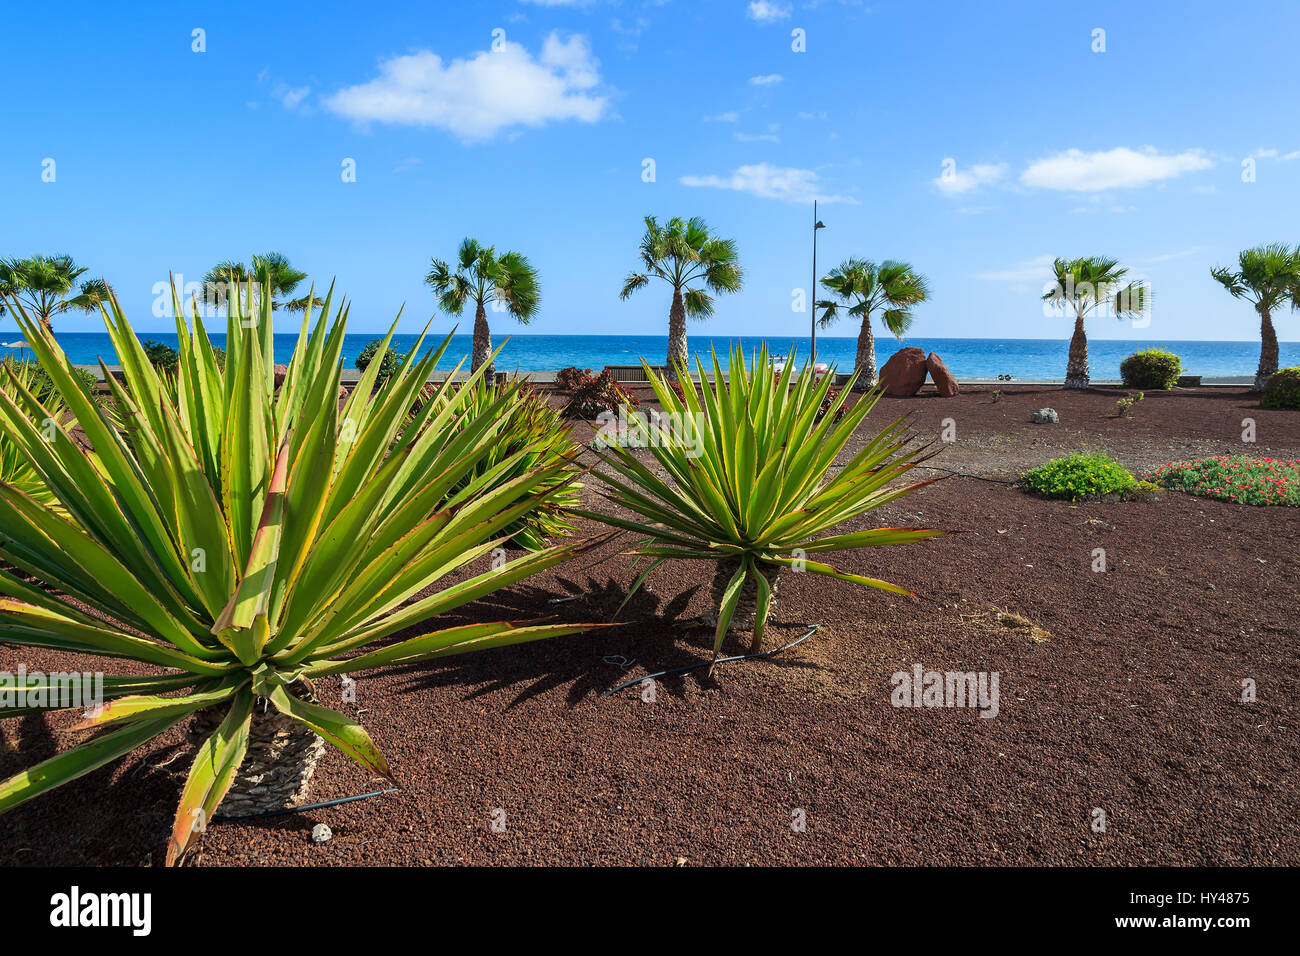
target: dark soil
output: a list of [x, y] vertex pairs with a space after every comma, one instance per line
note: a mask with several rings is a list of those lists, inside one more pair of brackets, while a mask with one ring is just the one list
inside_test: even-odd
[[[909, 599], [793, 572], [784, 574], [770, 647], [822, 626], [809, 640], [771, 659], [726, 664], [661, 681], [651, 703], [635, 687], [604, 698], [603, 691], [626, 679], [707, 659], [711, 633], [683, 626], [705, 611], [712, 567], [662, 567], [623, 613], [626, 626], [425, 665], [358, 674], [357, 704], [340, 704], [337, 679], [321, 682], [323, 702], [359, 714], [400, 778], [400, 792], [283, 818], [212, 825], [192, 861], [202, 865], [250, 864], [1292, 864], [1300, 864], [1297, 597], [1300, 592], [1300, 509], [1252, 508], [1170, 493], [1151, 503], [1077, 503], [1042, 501], [999, 481], [951, 476], [854, 524], [923, 524], [964, 533], [913, 545], [834, 555], [833, 564], [910, 587], [921, 596]], [[1107, 450], [1138, 472], [1179, 457], [1236, 453], [1300, 458], [1300, 414], [1257, 409], [1248, 393], [1211, 389], [1148, 394], [1131, 419], [1114, 418], [1120, 389], [1085, 392], [1007, 386], [996, 404], [986, 388], [953, 398], [882, 399], [862, 435], [907, 411], [926, 438], [954, 419], [958, 439], [929, 464], [998, 480], [1070, 450]], [[187, 756], [172, 737], [0, 817], [0, 864], [160, 864]], [[567, 620], [606, 621], [635, 576], [631, 560], [611, 545], [472, 606], [466, 619], [555, 615]], [[891, 674], [925, 669], [998, 672], [1001, 710], [990, 720], [970, 708], [893, 708]], [[68, 715], [0, 724], [0, 774], [7, 777], [75, 740]], [[385, 786], [331, 749], [315, 774], [313, 800], [330, 800]], [[83, 657], [0, 646], [0, 670], [93, 668]], [[1029, 412], [1047, 405], [1060, 412], [1060, 425], [1030, 425]], [[313, 845], [310, 829], [323, 821], [335, 832], [329, 843]], [[1258, 441], [1242, 444], [1242, 418], [1255, 419]], [[1242, 681], [1255, 681], [1257, 701], [1242, 703]], [[1106, 573], [1092, 571], [1096, 548], [1105, 548]], [[1092, 828], [1097, 808], [1105, 812], [1105, 832]]]

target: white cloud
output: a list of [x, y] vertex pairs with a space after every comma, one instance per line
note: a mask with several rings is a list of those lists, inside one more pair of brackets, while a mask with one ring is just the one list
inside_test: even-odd
[[1295, 160], [1300, 159], [1300, 150], [1299, 150], [1288, 153], [1281, 157], [1283, 161], [1291, 161]]
[[287, 88], [277, 94], [283, 106], [289, 109], [294, 109], [303, 101], [310, 92], [310, 86], [303, 86], [294, 88]]
[[1149, 146], [1139, 150], [1120, 147], [1111, 150], [1086, 153], [1076, 149], [1034, 161], [1021, 174], [1020, 181], [1025, 186], [1059, 190], [1092, 191], [1119, 188], [1136, 188], [1176, 177], [1185, 173], [1210, 168], [1214, 163], [1197, 148], [1176, 154], [1161, 154]]
[[764, 75], [754, 76], [749, 79], [749, 84], [757, 86], [769, 86], [781, 83], [783, 78], [780, 74], [768, 74]]
[[748, 6], [747, 15], [750, 19], [760, 22], [773, 22], [780, 19], [788, 18], [791, 14], [791, 6], [787, 4], [777, 3], [766, 0], [751, 0]]
[[739, 119], [739, 113], [736, 111], [728, 111], [711, 116], [703, 117], [706, 122], [713, 122], [736, 123]]
[[738, 142], [779, 142], [779, 137], [774, 134], [754, 134], [735, 132], [732, 137]]
[[594, 92], [601, 82], [598, 64], [584, 35], [573, 35], [564, 40], [554, 31], [545, 40], [539, 57], [535, 59], [521, 44], [507, 41], [499, 52], [482, 51], [467, 59], [455, 59], [445, 64], [441, 56], [426, 50], [381, 61], [376, 79], [338, 91], [324, 102], [330, 110], [355, 121], [439, 127], [467, 142], [488, 139], [504, 129], [520, 126], [536, 127], [552, 121], [571, 120], [592, 123], [607, 115], [608, 97]]
[[825, 120], [829, 117], [825, 111], [817, 113], [811, 112], [801, 111], [797, 114], [799, 119], [804, 120]]
[[975, 164], [969, 167], [956, 166], [950, 173], [945, 173], [931, 181], [946, 195], [958, 195], [979, 187], [996, 183], [1006, 172], [1006, 163], [997, 164]]
[[1175, 260], [1193, 255], [1199, 252], [1199, 246], [1175, 252], [1152, 257], [1141, 260], [1146, 264], [1152, 264]]
[[1031, 284], [1039, 282], [1050, 282], [1052, 278], [1052, 265], [1055, 259], [1051, 256], [1040, 256], [1033, 259], [1025, 260], [1006, 270], [994, 272], [975, 274], [973, 278], [985, 280], [1011, 282], [1025, 284]]
[[819, 185], [817, 175], [813, 170], [773, 166], [763, 163], [738, 167], [731, 175], [682, 176], [680, 182], [688, 187], [707, 187], [740, 191], [759, 197], [797, 203], [809, 202], [815, 199], [821, 202], [859, 204], [853, 197], [826, 194]]

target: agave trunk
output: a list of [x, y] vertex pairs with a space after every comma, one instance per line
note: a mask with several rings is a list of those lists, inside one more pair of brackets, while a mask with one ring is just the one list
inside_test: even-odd
[[1064, 384], [1065, 388], [1084, 389], [1089, 388], [1090, 380], [1090, 373], [1088, 357], [1088, 349], [1083, 316], [1079, 314], [1076, 318], [1074, 331], [1070, 344], [1066, 379]]
[[[230, 789], [220, 805], [223, 812], [232, 816], [259, 814], [300, 805], [306, 798], [315, 768], [324, 751], [324, 740], [317, 734], [273, 707], [265, 699], [257, 698], [254, 704], [247, 752]], [[195, 714], [188, 733], [189, 741], [196, 747], [215, 732], [229, 709], [228, 705], [205, 709]], [[316, 702], [314, 687], [305, 679], [288, 687], [289, 693], [302, 700]]]
[[667, 357], [667, 364], [675, 374], [679, 368], [687, 368], [688, 357], [686, 319], [682, 294], [680, 288], [675, 288], [670, 312], [669, 339]]
[[[758, 588], [752, 577], [747, 576], [728, 628], [729, 633], [754, 633], [756, 625]], [[719, 561], [711, 589], [711, 596], [714, 607], [712, 613], [716, 615], [721, 606], [727, 586], [741, 566], [738, 559]], [[758, 569], [768, 582], [771, 590], [769, 609], [769, 620], [777, 605], [780, 567], [759, 564]], [[756, 634], [750, 650], [755, 652], [760, 649], [758, 636]]]
[[1279, 359], [1279, 348], [1278, 341], [1269, 310], [1261, 308], [1261, 351], [1259, 364], [1253, 387], [1254, 392], [1263, 392], [1269, 379], [1278, 369]]
[[492, 382], [494, 374], [494, 363], [489, 362], [492, 350], [492, 339], [483, 303], [479, 302], [476, 307], [476, 312], [473, 339], [471, 371], [475, 371], [487, 362], [488, 368], [485, 374], [484, 381]]
[[871, 317], [868, 312], [863, 317], [860, 333], [858, 339], [855, 367], [858, 372], [855, 388], [864, 390], [875, 386], [877, 382], [877, 365], [873, 330], [871, 326]]

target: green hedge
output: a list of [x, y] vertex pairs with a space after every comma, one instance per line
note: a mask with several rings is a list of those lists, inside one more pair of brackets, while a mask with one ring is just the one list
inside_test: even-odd
[[1173, 387], [1182, 373], [1181, 360], [1179, 356], [1161, 348], [1153, 348], [1137, 352], [1124, 359], [1120, 367], [1121, 375], [1125, 386], [1134, 388], [1153, 389], [1169, 389]]
[[1267, 382], [1259, 406], [1267, 408], [1300, 409], [1300, 366], [1279, 369]]

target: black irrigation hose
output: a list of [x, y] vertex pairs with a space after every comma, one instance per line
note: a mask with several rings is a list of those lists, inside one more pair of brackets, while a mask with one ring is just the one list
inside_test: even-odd
[[376, 791], [302, 806], [252, 814], [232, 816], [219, 815], [212, 818], [212, 822], [223, 823], [281, 816], [334, 806], [388, 793], [397, 792], [398, 788], [389, 788], [384, 790]]
[[811, 625], [807, 633], [793, 641], [781, 647], [766, 651], [715, 659], [642, 676], [625, 682], [605, 692], [602, 696], [609, 697], [618, 691], [647, 681], [687, 672], [696, 669], [729, 662], [768, 657], [789, 649], [804, 641], [815, 633], [821, 625]]
[[1016, 483], [1016, 480], [999, 479], [972, 474], [934, 466], [916, 465], [917, 468], [944, 472], [955, 476], [972, 478], [984, 481], [1011, 485]]

